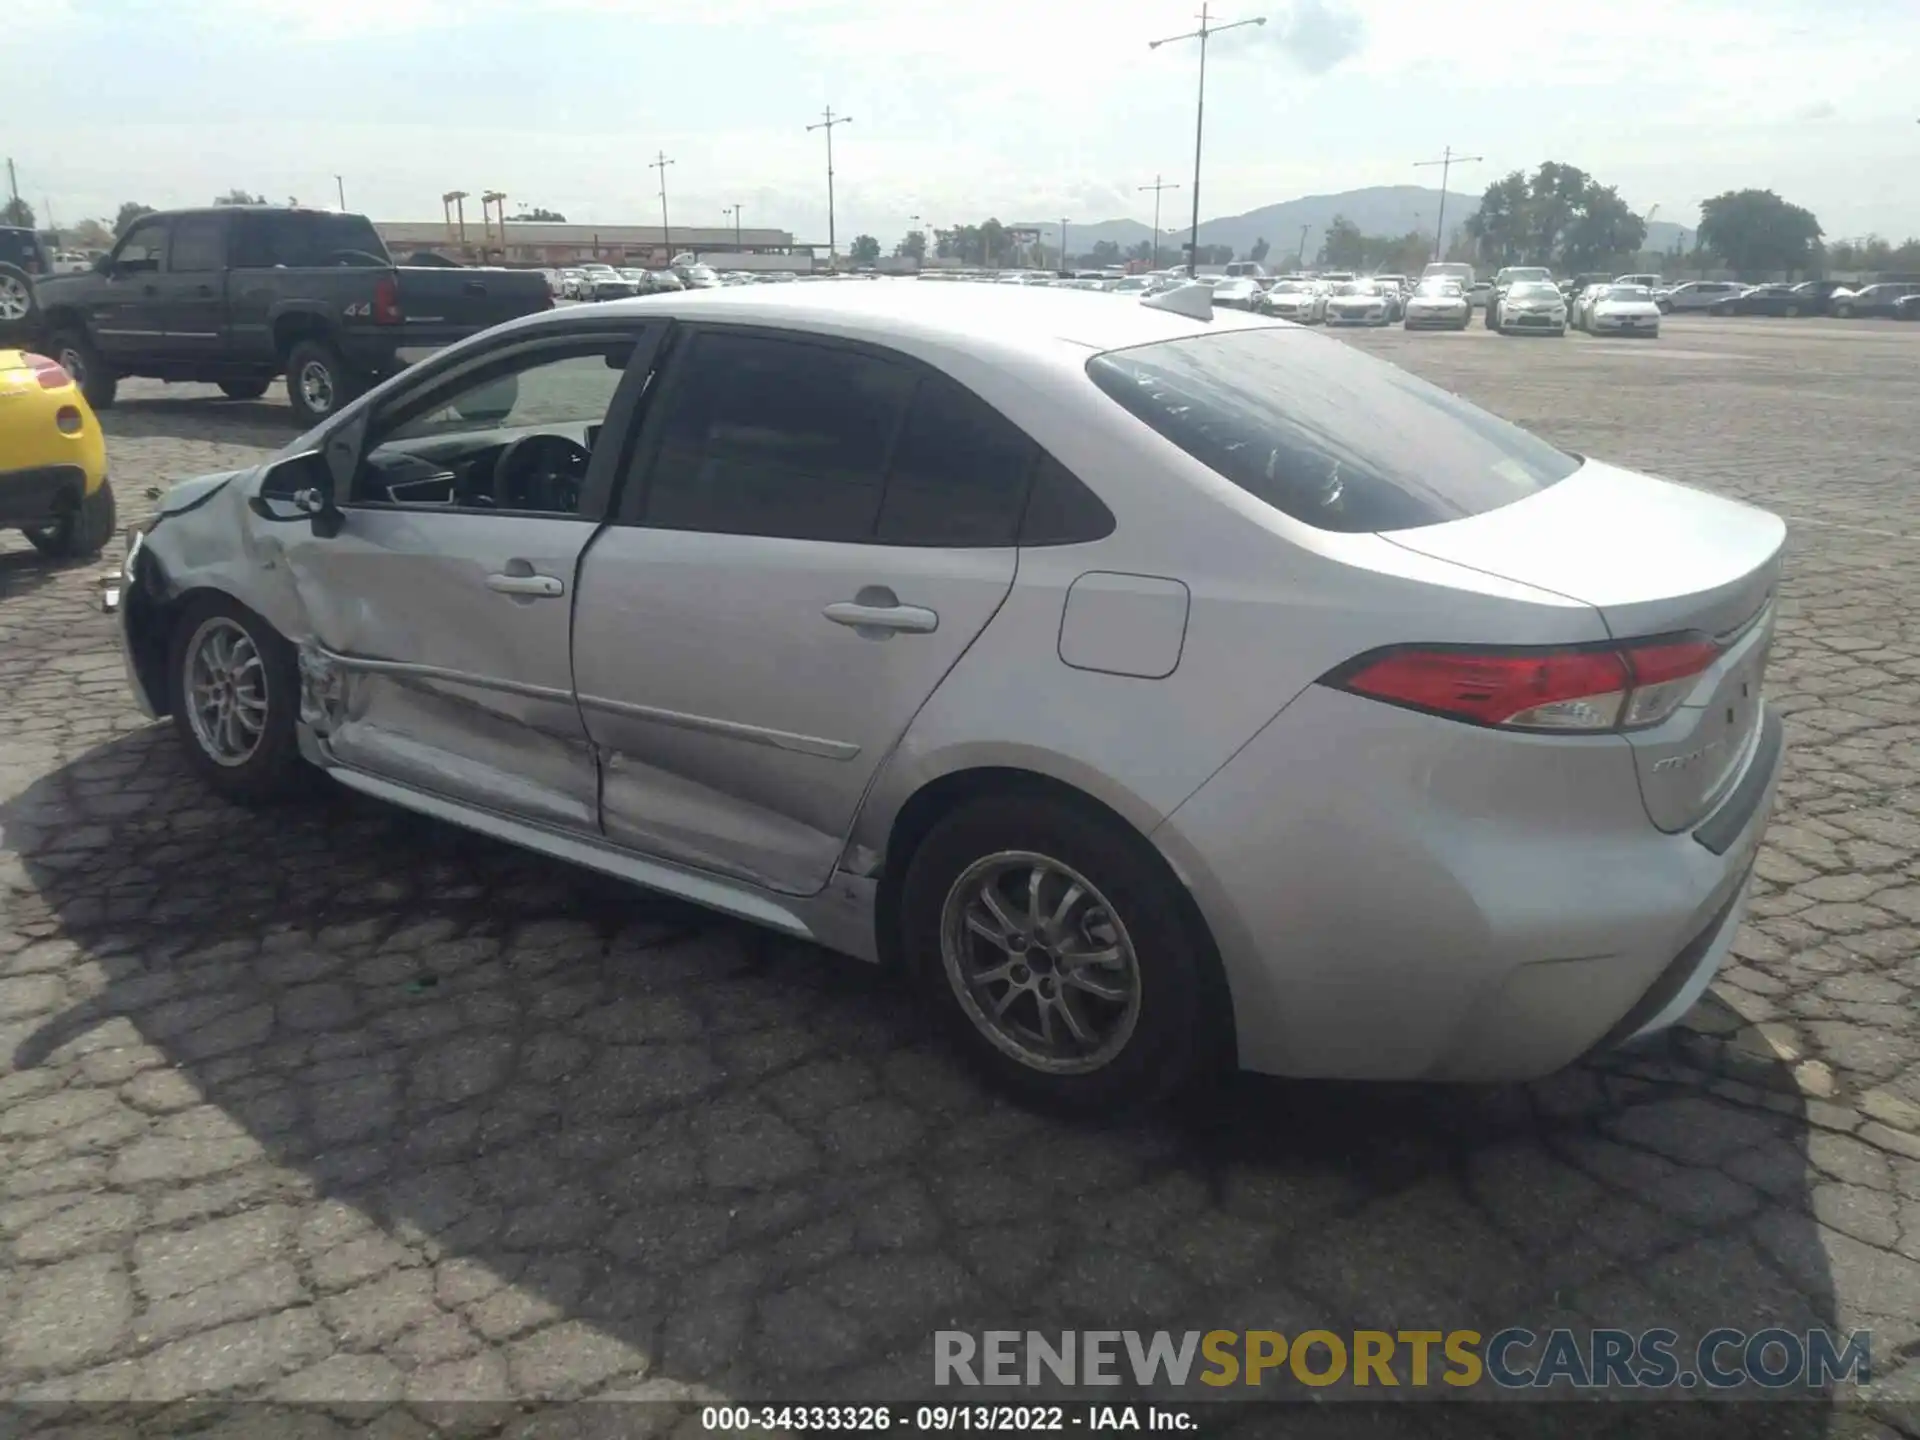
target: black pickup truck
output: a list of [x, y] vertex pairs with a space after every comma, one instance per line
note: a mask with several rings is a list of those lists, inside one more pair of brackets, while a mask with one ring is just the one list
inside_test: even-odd
[[303, 424], [316, 424], [366, 387], [427, 353], [507, 320], [552, 306], [547, 282], [537, 271], [396, 266], [368, 218], [338, 212], [266, 206], [225, 206], [150, 214], [133, 223], [92, 272], [39, 278], [34, 286], [49, 347], [97, 409], [111, 405], [120, 376], [218, 384], [230, 398], [256, 398], [284, 374], [292, 407]]

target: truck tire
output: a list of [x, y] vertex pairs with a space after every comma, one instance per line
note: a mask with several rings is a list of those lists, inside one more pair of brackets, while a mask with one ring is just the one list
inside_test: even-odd
[[114, 536], [117, 516], [116, 504], [110, 481], [104, 478], [99, 486], [84, 497], [77, 508], [63, 516], [55, 526], [24, 532], [32, 545], [50, 558], [60, 560], [86, 559], [98, 555]]
[[250, 380], [219, 381], [219, 388], [227, 398], [238, 400], [255, 400], [263, 396], [269, 387], [270, 381], [266, 379], [254, 379]]
[[118, 377], [108, 365], [83, 329], [59, 331], [54, 338], [53, 357], [72, 378], [91, 407], [97, 411], [111, 408], [116, 398]]
[[325, 340], [307, 339], [294, 344], [287, 361], [286, 383], [290, 403], [298, 419], [306, 426], [313, 426], [329, 418], [358, 395], [363, 387], [357, 374], [350, 369], [335, 347]]
[[0, 340], [10, 344], [30, 342], [40, 328], [41, 314], [32, 279], [25, 271], [11, 264], [0, 262]]

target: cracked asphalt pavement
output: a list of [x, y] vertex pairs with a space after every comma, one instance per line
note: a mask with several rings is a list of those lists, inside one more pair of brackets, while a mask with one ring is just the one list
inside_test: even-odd
[[[1238, 1082], [1206, 1107], [1108, 1129], [1034, 1118], [983, 1092], [883, 977], [857, 964], [339, 792], [292, 811], [251, 814], [215, 801], [188, 776], [169, 733], [136, 715], [91, 582], [102, 566], [53, 567], [11, 535], [0, 546], [0, 1392], [16, 1401], [88, 1401], [158, 1431], [259, 1416], [172, 1402], [288, 1400], [308, 1428], [513, 1427], [516, 1402], [593, 1398], [930, 1399], [935, 1328], [1474, 1328], [1583, 1326], [1872, 1329], [1875, 1399], [1840, 1405], [1687, 1404], [1686, 1434], [1920, 1434], [1920, 497], [1914, 493], [1920, 326], [1675, 319], [1657, 343], [1369, 333], [1349, 337], [1566, 445], [1771, 507], [1792, 523], [1781, 624], [1767, 683], [1792, 749], [1749, 920], [1711, 997], [1671, 1036], [1523, 1088], [1449, 1089]], [[124, 519], [146, 513], [146, 487], [255, 460], [294, 433], [284, 404], [220, 402], [209, 389], [129, 382], [104, 422]], [[1642, 1434], [1622, 1407], [1496, 1404], [1475, 1408], [1475, 1434]], [[1346, 1432], [1336, 1404], [1299, 1414], [1249, 1406], [1235, 1433]], [[1370, 1434], [1430, 1435], [1460, 1404], [1369, 1411]]]

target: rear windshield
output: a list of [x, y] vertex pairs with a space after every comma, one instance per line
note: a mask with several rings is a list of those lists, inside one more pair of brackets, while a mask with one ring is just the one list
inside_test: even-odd
[[24, 268], [27, 262], [39, 263], [42, 257], [36, 234], [26, 229], [0, 227], [0, 261]]
[[1353, 347], [1281, 327], [1262, 328], [1150, 344], [1101, 354], [1087, 363], [1090, 377], [1111, 399], [1190, 455], [1277, 510], [1324, 531], [1365, 532], [1410, 529], [1476, 515], [1533, 495], [1575, 472], [1579, 459], [1429, 383]]

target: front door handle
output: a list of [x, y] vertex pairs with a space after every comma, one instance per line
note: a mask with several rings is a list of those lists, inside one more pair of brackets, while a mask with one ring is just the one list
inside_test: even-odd
[[834, 623], [849, 627], [870, 638], [882, 638], [893, 633], [932, 633], [938, 628], [937, 612], [922, 607], [900, 604], [890, 590], [874, 596], [864, 588], [855, 602], [838, 602], [825, 607], [822, 614]]
[[525, 597], [558, 597], [564, 595], [566, 588], [565, 583], [557, 577], [537, 574], [518, 574], [496, 573], [487, 576], [486, 583], [489, 589], [502, 594]]

